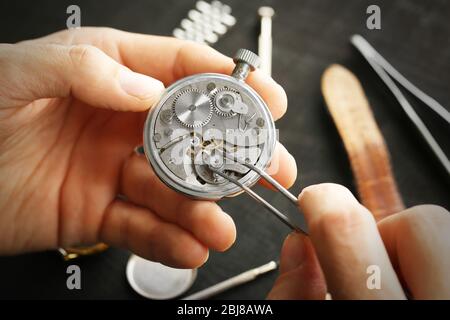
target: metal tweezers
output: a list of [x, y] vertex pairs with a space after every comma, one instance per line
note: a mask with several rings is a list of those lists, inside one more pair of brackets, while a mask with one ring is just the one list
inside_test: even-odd
[[[230, 176], [218, 169], [210, 165], [209, 169], [218, 175], [240, 187], [243, 190], [252, 198], [260, 203], [273, 214], [283, 223], [293, 230], [300, 233], [307, 234], [307, 232], [293, 223], [290, 218], [282, 213], [250, 188], [246, 186], [236, 179]], [[234, 156], [231, 154], [224, 151], [220, 151], [225, 157], [238, 163], [257, 173], [259, 176], [265, 180], [275, 188], [292, 203], [297, 206], [298, 202], [296, 197], [269, 175], [264, 171], [252, 164], [247, 162], [244, 160]]]
[[353, 35], [350, 40], [352, 44], [363, 56], [392, 93], [399, 103], [408, 117], [418, 130], [448, 174], [450, 176], [450, 162], [440, 146], [421, 119], [412, 107], [393, 80], [395, 80], [408, 91], [432, 110], [450, 125], [450, 112], [446, 110], [443, 106], [434, 99], [422, 91], [414, 85], [401, 74], [388, 62], [360, 35]]
[[[248, 187], [243, 184], [236, 179], [209, 165], [209, 169], [218, 175], [240, 187], [242, 189], [250, 196], [254, 199], [259, 202], [272, 213], [282, 222], [294, 231], [302, 233], [307, 235], [307, 232], [293, 223], [290, 218], [282, 213], [263, 198], [256, 193]], [[287, 198], [288, 198], [290, 202], [297, 206], [297, 198], [286, 189], [282, 186], [274, 179], [264, 171], [253, 165], [243, 160], [223, 151], [221, 151], [225, 157], [234, 161], [256, 172], [257, 173]], [[143, 146], [138, 146], [135, 150], [136, 153], [141, 154], [145, 154]]]

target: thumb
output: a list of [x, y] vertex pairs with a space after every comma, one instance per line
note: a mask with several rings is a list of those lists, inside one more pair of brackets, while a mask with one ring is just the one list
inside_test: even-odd
[[162, 82], [142, 74], [135, 73], [117, 62], [96, 47], [88, 45], [67, 46], [54, 44], [27, 44], [0, 44], [0, 64], [2, 72], [0, 76], [0, 108], [23, 106], [35, 100], [43, 98], [68, 97], [72, 96], [92, 106], [123, 111], [142, 111], [147, 109], [157, 102], [164, 88]]
[[287, 236], [282, 248], [280, 262], [280, 274], [268, 296], [268, 299], [278, 300], [305, 299], [321, 300], [325, 299], [326, 291], [326, 286], [324, 277], [310, 240], [305, 236], [299, 233], [294, 232]]

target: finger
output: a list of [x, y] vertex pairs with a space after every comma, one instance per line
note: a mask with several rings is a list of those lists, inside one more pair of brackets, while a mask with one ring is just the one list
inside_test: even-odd
[[[138, 72], [150, 75], [161, 80], [167, 85], [183, 77], [195, 74], [208, 72], [230, 74], [235, 66], [232, 59], [220, 53], [211, 47], [188, 41], [179, 40], [174, 38], [125, 33], [117, 31], [121, 41], [119, 42], [121, 57], [126, 65], [132, 69]], [[274, 118], [278, 119], [286, 112], [287, 106], [287, 97], [285, 91], [269, 76], [257, 69], [256, 71], [251, 73], [247, 80], [248, 84], [255, 89], [268, 105]]]
[[[42, 38], [30, 41], [36, 43], [48, 43], [79, 44], [90, 43], [107, 51], [109, 55], [135, 71], [159, 79], [168, 85], [181, 78], [190, 75], [207, 72], [230, 74], [234, 67], [232, 59], [207, 46], [198, 44], [169, 37], [152, 36], [125, 32], [109, 28], [100, 28], [84, 27], [80, 29], [58, 32]], [[279, 119], [287, 110], [287, 96], [282, 87], [269, 76], [259, 70], [250, 74], [247, 81], [259, 94], [268, 105], [275, 120]]]
[[378, 224], [379, 230], [395, 268], [400, 274], [403, 282], [414, 299], [450, 299], [450, 279], [448, 275], [450, 268], [450, 256], [444, 253], [450, 252], [450, 214], [446, 209], [433, 205], [421, 205], [406, 210], [381, 220]]
[[[286, 188], [290, 188], [294, 184], [297, 177], [297, 167], [296, 162], [294, 158], [281, 143], [277, 142], [272, 159], [266, 171], [270, 175], [282, 185]], [[261, 185], [273, 190], [275, 189], [274, 187], [263, 179], [260, 180]]]
[[93, 106], [124, 111], [139, 111], [146, 110], [158, 100], [165, 87], [161, 82], [148, 76], [133, 72], [129, 69], [121, 65], [97, 48], [89, 45], [83, 45], [69, 46], [53, 44], [17, 44], [17, 45], [0, 45], [0, 61], [6, 61], [2, 65], [2, 72], [0, 76], [1, 89], [0, 107], [11, 107], [22, 106], [41, 98], [67, 97], [73, 96]]
[[279, 300], [285, 300], [300, 299], [321, 300], [325, 299], [326, 291], [326, 285], [324, 277], [310, 240], [305, 236], [299, 233], [292, 233], [286, 238], [281, 252], [280, 267], [280, 274], [268, 296], [268, 299]]
[[342, 186], [334, 184], [321, 184], [305, 188], [299, 196], [299, 206], [304, 213], [310, 235], [327, 282], [328, 289], [334, 299], [405, 299], [404, 294], [377, 229], [375, 221], [371, 213], [356, 200], [349, 190]]
[[234, 243], [236, 236], [236, 231], [234, 223], [231, 217], [227, 214], [215, 203], [211, 201], [203, 201], [191, 199], [171, 189], [161, 182], [149, 165], [144, 156], [132, 155], [127, 161], [123, 168], [120, 186], [120, 191], [132, 202], [150, 209], [166, 221], [177, 224], [190, 232], [201, 242], [206, 246], [218, 251], [223, 251], [227, 249]]
[[116, 199], [106, 210], [100, 233], [100, 238], [103, 242], [128, 249], [132, 251], [138, 255], [150, 260], [162, 263], [169, 266], [179, 268], [195, 268], [200, 266], [205, 263], [208, 258], [208, 249], [189, 233], [178, 226], [164, 221], [151, 211]]

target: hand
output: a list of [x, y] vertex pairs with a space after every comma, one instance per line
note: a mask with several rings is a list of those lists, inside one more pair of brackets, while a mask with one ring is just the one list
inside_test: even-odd
[[[304, 214], [309, 227], [310, 237], [294, 233], [288, 236], [283, 246], [281, 256], [280, 275], [267, 298], [274, 299], [324, 299], [327, 290], [333, 299], [403, 299], [407, 298], [422, 299], [450, 299], [450, 278], [447, 273], [450, 268], [450, 213], [443, 208], [432, 205], [417, 206], [387, 217], [377, 223], [371, 213], [356, 200], [349, 190], [344, 187], [333, 184], [322, 184], [305, 188], [299, 196], [299, 205]], [[367, 281], [374, 271], [368, 266], [378, 266], [380, 273], [380, 289], [369, 289]]]
[[[0, 44], [0, 168], [0, 254], [15, 254], [28, 251], [101, 242], [130, 249], [140, 256], [172, 266], [190, 268], [199, 266], [207, 260], [209, 248], [220, 251], [226, 250], [235, 240], [235, 227], [231, 218], [214, 202], [192, 200], [168, 188], [157, 178], [144, 157], [134, 154], [133, 149], [142, 142], [142, 131], [147, 109], [156, 103], [166, 85], [188, 75], [205, 72], [230, 73], [233, 68], [232, 60], [209, 47], [165, 37], [139, 35], [111, 29], [83, 28], [79, 30], [63, 31], [43, 38], [12, 45]], [[248, 82], [267, 102], [275, 119], [281, 117], [288, 104], [282, 87], [257, 70], [248, 78]], [[280, 170], [273, 176], [282, 184], [289, 187], [295, 179], [296, 166], [294, 160], [282, 146], [278, 145], [276, 155], [280, 161]], [[127, 201], [117, 199], [118, 194], [126, 195]]]

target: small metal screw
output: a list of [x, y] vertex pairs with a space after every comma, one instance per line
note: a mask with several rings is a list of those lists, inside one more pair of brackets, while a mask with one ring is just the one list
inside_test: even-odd
[[171, 123], [173, 114], [172, 111], [173, 110], [164, 110], [161, 115], [161, 119], [165, 122], [167, 123]]
[[156, 133], [153, 138], [153, 139], [155, 142], [159, 142], [161, 139], [161, 135], [158, 133]]
[[198, 146], [200, 143], [200, 139], [196, 136], [194, 136], [191, 140], [191, 145], [194, 146]]
[[220, 160], [217, 156], [210, 158], [210, 164], [212, 167], [217, 169], [221, 167], [222, 165], [222, 163], [221, 158]]
[[259, 127], [263, 127], [265, 124], [265, 120], [262, 118], [257, 118], [256, 123], [257, 126]]
[[216, 87], [215, 83], [211, 82], [212, 83], [208, 83], [207, 88], [207, 90], [211, 92], [212, 91], [216, 88]]

